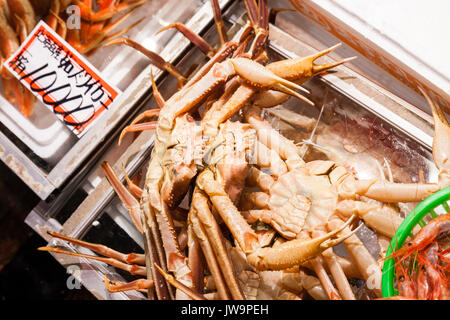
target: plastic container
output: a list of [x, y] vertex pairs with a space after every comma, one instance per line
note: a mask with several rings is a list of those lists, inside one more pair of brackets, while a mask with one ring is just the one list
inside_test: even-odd
[[[387, 257], [400, 248], [408, 237], [412, 236], [411, 231], [417, 224], [421, 227], [426, 225], [424, 219], [428, 214], [433, 218], [439, 216], [436, 209], [441, 206], [448, 212], [450, 211], [449, 205], [450, 195], [450, 186], [449, 186], [435, 193], [423, 201], [409, 214], [398, 228], [394, 238], [392, 239], [391, 244], [386, 254]], [[386, 260], [383, 267], [382, 284], [382, 295], [384, 298], [391, 297], [399, 293], [394, 288], [394, 259], [391, 258]]]

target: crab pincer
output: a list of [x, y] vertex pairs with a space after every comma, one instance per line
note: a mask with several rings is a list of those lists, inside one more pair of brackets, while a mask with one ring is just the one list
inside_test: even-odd
[[290, 240], [276, 247], [266, 248], [260, 248], [248, 255], [247, 258], [250, 264], [261, 270], [282, 270], [290, 267], [296, 264], [300, 264], [315, 257], [322, 252], [340, 243], [355, 233], [359, 228], [359, 227], [347, 234], [334, 239], [331, 239], [342, 231], [354, 220], [355, 216], [352, 216], [346, 223], [337, 229], [324, 235], [309, 240], [299, 239]]
[[284, 79], [276, 75], [271, 71], [255, 61], [246, 58], [238, 57], [230, 60], [236, 73], [252, 85], [258, 87], [271, 88], [293, 96], [311, 105], [315, 104], [305, 97], [297, 93], [294, 89], [300, 90], [306, 93], [310, 92], [302, 87], [294, 83]]

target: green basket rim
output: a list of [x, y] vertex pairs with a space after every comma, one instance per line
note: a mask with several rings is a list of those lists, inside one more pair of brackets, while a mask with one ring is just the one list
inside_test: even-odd
[[[391, 242], [386, 254], [387, 257], [392, 254], [392, 247], [394, 251], [401, 247], [415, 226], [432, 210], [450, 199], [450, 185], [433, 194], [427, 198], [414, 208], [411, 212], [400, 225], [397, 230], [394, 237]], [[391, 258], [386, 260], [383, 266], [382, 281], [382, 296], [385, 298], [394, 296], [396, 292], [394, 288], [394, 259]]]

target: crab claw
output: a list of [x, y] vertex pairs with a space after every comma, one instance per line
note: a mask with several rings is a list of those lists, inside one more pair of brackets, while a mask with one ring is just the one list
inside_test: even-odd
[[300, 239], [296, 239], [288, 241], [276, 247], [264, 248], [260, 248], [247, 256], [248, 262], [260, 270], [283, 270], [300, 264], [315, 257], [322, 252], [340, 243], [355, 233], [359, 228], [359, 227], [347, 234], [332, 240], [333, 237], [342, 231], [355, 219], [355, 215], [352, 215], [341, 227], [325, 235], [308, 240]]
[[279, 75], [283, 74], [283, 78], [298, 83], [302, 83], [321, 72], [325, 71], [352, 60], [357, 57], [351, 57], [335, 62], [318, 65], [314, 63], [315, 60], [329, 53], [339, 47], [341, 43], [337, 44], [324, 50], [308, 56], [274, 62], [268, 65], [267, 68]]
[[230, 60], [236, 73], [252, 85], [258, 87], [269, 87], [293, 96], [311, 105], [315, 105], [313, 102], [294, 91], [293, 88], [308, 93], [310, 92], [299, 85], [284, 79], [276, 75], [271, 71], [260, 64], [250, 59], [239, 57]]
[[442, 188], [446, 187], [450, 185], [450, 146], [449, 142], [450, 138], [450, 126], [443, 111], [438, 104], [434, 103], [425, 91], [419, 87], [419, 89], [429, 104], [432, 112], [434, 123], [433, 152], [433, 158], [436, 165], [440, 172], [439, 175], [439, 183]]

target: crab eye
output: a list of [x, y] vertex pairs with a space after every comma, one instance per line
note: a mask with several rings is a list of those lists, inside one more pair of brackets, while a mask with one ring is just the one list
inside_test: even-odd
[[409, 243], [406, 245], [411, 246], [414, 244], [412, 242], [407, 242]]
[[405, 280], [405, 276], [401, 275], [401, 277], [400, 275], [398, 279], [400, 280], [398, 281], [404, 281]]

